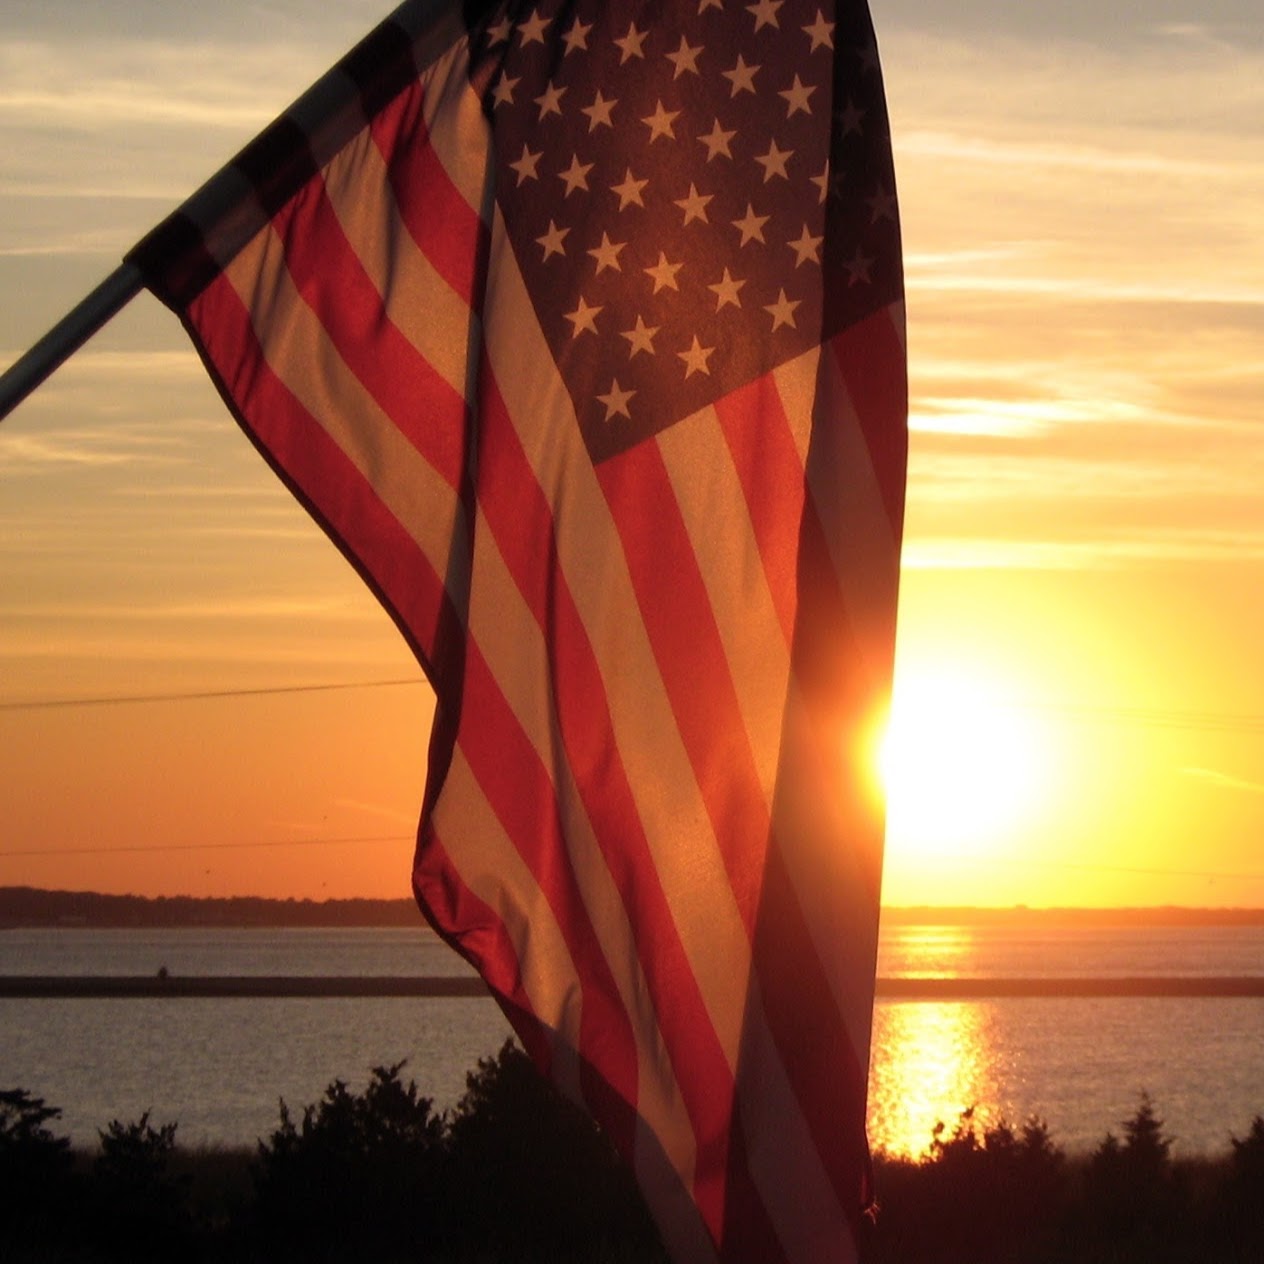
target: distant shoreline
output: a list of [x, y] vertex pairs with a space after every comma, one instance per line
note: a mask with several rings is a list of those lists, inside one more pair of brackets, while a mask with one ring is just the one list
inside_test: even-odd
[[[0, 929], [63, 928], [105, 929], [214, 928], [422, 928], [426, 923], [410, 898], [386, 899], [277, 900], [260, 897], [199, 898], [186, 896], [154, 897], [49, 890], [27, 887], [0, 887]], [[947, 907], [885, 907], [881, 915], [885, 926], [1109, 927], [1114, 926], [1264, 926], [1264, 909], [1161, 906], [1123, 908]]]
[[[0, 976], [0, 999], [255, 999], [370, 998], [487, 999], [488, 986], [476, 976], [174, 976], [161, 974], [144, 976]], [[1137, 998], [1264, 999], [1264, 976], [1205, 976], [1051, 977], [880, 977], [875, 981], [878, 1001], [975, 1001], [991, 999], [1102, 999]]]

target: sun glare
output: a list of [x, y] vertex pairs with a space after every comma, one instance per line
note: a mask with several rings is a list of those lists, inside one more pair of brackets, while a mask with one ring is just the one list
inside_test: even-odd
[[995, 682], [980, 674], [944, 671], [901, 673], [897, 678], [890, 717], [880, 753], [881, 774], [888, 796], [888, 852], [906, 859], [937, 856], [961, 850], [990, 852], [1020, 841], [1024, 824], [1036, 821], [1048, 783], [1048, 752], [1036, 720]]

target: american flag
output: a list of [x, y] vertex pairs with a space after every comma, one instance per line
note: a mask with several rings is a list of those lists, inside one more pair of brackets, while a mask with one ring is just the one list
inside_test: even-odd
[[855, 1258], [869, 1195], [864, 1116], [883, 825], [868, 749], [890, 686], [903, 495], [905, 394], [900, 254], [890, 147], [873, 33], [864, 3], [580, 0], [459, 6], [407, 3], [131, 256], [184, 321], [243, 428], [370, 583], [417, 652], [438, 699], [413, 882], [426, 917], [483, 974], [539, 1067], [597, 1118], [634, 1170], [670, 1250], [679, 1261], [835, 1262]]

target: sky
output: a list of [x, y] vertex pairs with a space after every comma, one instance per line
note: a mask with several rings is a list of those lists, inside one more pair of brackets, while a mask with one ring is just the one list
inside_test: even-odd
[[[896, 687], [886, 765], [891, 797], [884, 900], [889, 904], [1264, 905], [1264, 440], [1264, 23], [1255, 0], [1024, 5], [992, 0], [873, 0], [893, 125], [908, 286], [911, 452]], [[172, 315], [143, 295], [0, 427], [0, 883], [153, 894], [406, 896], [432, 703], [417, 666], [385, 614], [233, 426]], [[384, 15], [390, 3], [226, 0], [206, 8], [143, 0], [0, 0], [0, 366], [9, 363], [118, 263], [120, 256]]]

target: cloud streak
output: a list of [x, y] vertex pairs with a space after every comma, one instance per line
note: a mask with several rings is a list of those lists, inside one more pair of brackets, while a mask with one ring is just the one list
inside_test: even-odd
[[1180, 770], [1186, 776], [1226, 789], [1264, 796], [1264, 783], [1233, 776], [1211, 769], [1196, 767], [1185, 767]]

